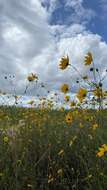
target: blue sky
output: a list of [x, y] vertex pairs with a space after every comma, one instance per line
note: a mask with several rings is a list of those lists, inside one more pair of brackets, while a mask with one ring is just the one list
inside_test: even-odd
[[[103, 39], [107, 41], [107, 6], [107, 1], [99, 0], [85, 0], [82, 3], [82, 7], [83, 5], [84, 9], [93, 11], [93, 15], [94, 14], [90, 20], [86, 23], [86, 27], [88, 31], [89, 30], [93, 33], [95, 34], [96, 33], [102, 36]], [[66, 6], [66, 0], [57, 0], [57, 5], [55, 9], [53, 11], [51, 15], [50, 22], [50, 24], [54, 25], [58, 24], [62, 25], [66, 25], [68, 26], [73, 23], [79, 23], [84, 24], [83, 21], [88, 20], [85, 17], [87, 17], [87, 11], [85, 16], [84, 14], [84, 17], [84, 18], [83, 18], [79, 20], [79, 19], [75, 21], [75, 18], [73, 21], [72, 17], [74, 13], [74, 11], [73, 7], [69, 6]], [[50, 1], [43, 3], [44, 8], [45, 7], [47, 7], [47, 11], [49, 9]], [[76, 0], [75, 1], [76, 3]]]
[[88, 24], [88, 28], [94, 33], [97, 33], [102, 36], [103, 39], [107, 41], [107, 1], [104, 2], [103, 0], [102, 2], [99, 0], [84, 0], [84, 7], [88, 7], [94, 10], [96, 14], [95, 18]]

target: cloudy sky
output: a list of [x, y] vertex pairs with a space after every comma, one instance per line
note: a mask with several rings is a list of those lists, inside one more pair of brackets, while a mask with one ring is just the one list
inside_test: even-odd
[[[107, 0], [0, 0], [0, 70], [0, 89], [9, 93], [13, 93], [14, 89], [11, 82], [13, 82], [15, 86], [16, 93], [19, 94], [23, 93], [26, 83], [26, 78], [28, 74], [32, 72], [38, 74], [41, 81], [45, 82], [50, 91], [59, 90], [61, 84], [65, 82], [70, 83], [73, 93], [76, 89], [74, 80], [79, 76], [72, 69], [68, 69], [64, 71], [60, 71], [58, 67], [58, 63], [61, 57], [67, 54], [69, 55], [71, 64], [75, 65], [82, 74], [86, 72], [83, 65], [84, 55], [90, 50], [93, 54], [95, 64], [99, 67], [103, 77], [105, 74], [105, 70], [107, 66]], [[30, 91], [31, 95], [35, 94], [33, 86]], [[15, 79], [10, 79], [9, 76], [15, 76]], [[7, 81], [5, 78], [6, 75], [9, 79]], [[105, 87], [107, 82], [105, 81]]]

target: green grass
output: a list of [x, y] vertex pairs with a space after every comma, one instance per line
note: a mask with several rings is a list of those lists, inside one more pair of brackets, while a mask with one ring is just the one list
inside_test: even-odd
[[[67, 125], [65, 121], [65, 116], [67, 111], [62, 112], [58, 111], [44, 110], [39, 110], [22, 108], [10, 107], [1, 107], [0, 110], [0, 190], [25, 190], [29, 189], [36, 190], [106, 190], [107, 186], [107, 152], [103, 157], [99, 158], [96, 156], [99, 147], [103, 144], [107, 144], [107, 110], [102, 111], [100, 114], [92, 110], [84, 111], [86, 110], [79, 110], [77, 114], [75, 109], [73, 112], [73, 121], [72, 125]], [[92, 125], [97, 122], [100, 126], [95, 130], [92, 129]], [[85, 127], [79, 128], [80, 122]], [[61, 171], [59, 175], [57, 171]], [[62, 151], [62, 154], [59, 152]]]

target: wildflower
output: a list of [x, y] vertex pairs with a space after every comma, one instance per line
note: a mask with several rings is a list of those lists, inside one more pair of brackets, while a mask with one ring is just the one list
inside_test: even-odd
[[87, 90], [84, 88], [80, 88], [77, 94], [77, 98], [78, 98], [81, 103], [85, 98], [87, 94]]
[[31, 82], [35, 80], [36, 78], [38, 81], [38, 76], [35, 74], [31, 73], [27, 78], [28, 81]]
[[105, 150], [104, 152], [104, 148], [99, 148], [99, 152], [97, 152], [97, 156], [100, 157], [104, 156]]
[[59, 157], [60, 156], [64, 154], [64, 149], [61, 149], [58, 153]]
[[66, 116], [66, 122], [69, 124], [71, 124], [73, 120], [72, 113], [70, 111]]
[[69, 87], [68, 84], [64, 84], [61, 86], [61, 90], [63, 93], [67, 93], [69, 91]]
[[54, 179], [51, 174], [50, 174], [48, 178], [48, 184], [53, 182], [54, 180]]
[[76, 104], [73, 100], [71, 103], [70, 101], [70, 107], [76, 106]]
[[57, 172], [58, 175], [62, 175], [63, 171], [62, 169], [59, 169]]
[[105, 144], [104, 144], [99, 148], [99, 152], [97, 152], [97, 156], [100, 157], [104, 156], [104, 155], [107, 151], [107, 145]]
[[68, 66], [69, 64], [70, 66], [69, 61], [69, 57], [68, 56], [66, 57], [62, 57], [59, 65], [59, 68], [62, 70], [66, 69]]
[[99, 127], [98, 124], [94, 124], [92, 127], [93, 130], [95, 130]]
[[102, 88], [98, 87], [93, 91], [94, 95], [95, 96], [99, 98], [103, 96], [103, 93]]
[[88, 52], [86, 56], [85, 57], [85, 61], [84, 59], [85, 65], [89, 65], [93, 62], [93, 58], [91, 52]]
[[64, 98], [67, 103], [70, 99], [70, 96], [65, 96]]
[[69, 143], [70, 148], [71, 147], [73, 143], [74, 143], [77, 138], [77, 136], [76, 137], [75, 135]]
[[102, 147], [103, 147], [106, 152], [107, 150], [107, 145], [105, 144], [103, 144]]
[[70, 148], [71, 147], [73, 143], [73, 141], [72, 139], [69, 143]]

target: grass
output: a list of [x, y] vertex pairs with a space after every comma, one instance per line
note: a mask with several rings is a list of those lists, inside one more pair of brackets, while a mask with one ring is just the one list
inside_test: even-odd
[[[1, 107], [0, 110], [0, 190], [46, 190], [106, 190], [107, 184], [107, 155], [106, 153], [101, 157], [96, 156], [99, 148], [103, 144], [107, 144], [107, 110], [104, 110], [99, 113], [99, 112], [91, 110], [72, 110], [73, 120], [72, 124], [66, 124], [65, 117], [68, 111], [47, 110], [43, 110], [27, 108], [5, 107]], [[97, 123], [99, 127], [94, 130], [92, 125], [95, 124]]]

